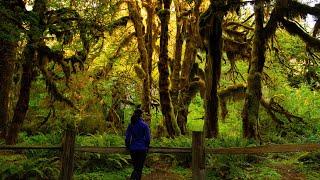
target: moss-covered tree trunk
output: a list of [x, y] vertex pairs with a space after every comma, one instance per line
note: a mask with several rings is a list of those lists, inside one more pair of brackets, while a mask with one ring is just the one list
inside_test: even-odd
[[[0, 56], [1, 54], [0, 61], [0, 138], [3, 139], [5, 138], [9, 119], [9, 95], [12, 82], [13, 73], [14, 69], [14, 64], [16, 60], [16, 52], [18, 44], [18, 37], [20, 36], [19, 32], [15, 27], [19, 26], [19, 21], [11, 21], [8, 17], [1, 15], [0, 20], [2, 25], [8, 27], [13, 28], [9, 30], [8, 29], [0, 30]], [[24, 3], [19, 1], [5, 1], [0, 4], [6, 7], [8, 12], [7, 16], [14, 16], [15, 11], [14, 9], [20, 6], [24, 8]]]
[[180, 86], [180, 77], [182, 53], [183, 39], [182, 35], [183, 31], [184, 28], [182, 23], [182, 19], [180, 16], [180, 2], [178, 1], [174, 1], [176, 13], [176, 34], [175, 39], [176, 37], [175, 48], [175, 56], [173, 61], [173, 65], [171, 79], [171, 97], [173, 104], [175, 114], [176, 116], [179, 108], [179, 105], [178, 100], [179, 102]]
[[196, 95], [200, 88], [199, 81], [194, 81], [196, 82], [191, 82], [187, 88], [188, 89], [185, 89], [181, 95], [180, 100], [180, 102], [182, 102], [179, 109], [177, 117], [178, 121], [178, 124], [181, 131], [181, 134], [185, 135], [187, 132], [186, 126], [189, 112], [189, 110], [188, 110], [192, 100]]
[[171, 0], [163, 0], [160, 4], [161, 8], [158, 13], [161, 22], [160, 45], [160, 55], [158, 64], [159, 76], [159, 88], [160, 100], [161, 110], [164, 117], [165, 123], [169, 137], [173, 137], [180, 134], [180, 130], [177, 123], [175, 116], [174, 111], [171, 100], [169, 89], [170, 84], [169, 81], [169, 67], [168, 46], [168, 42], [169, 38], [168, 31], [168, 27], [170, 16], [170, 10]]
[[[150, 90], [150, 78], [149, 74], [150, 74], [149, 66], [150, 62], [148, 53], [146, 43], [144, 36], [145, 36], [144, 27], [140, 13], [140, 8], [136, 1], [127, 1], [129, 12], [131, 19], [133, 22], [136, 34], [136, 36], [138, 44], [138, 50], [140, 54], [140, 58], [141, 66], [144, 72], [142, 92], [142, 108], [144, 112], [144, 118], [147, 123], [150, 124], [151, 119], [151, 115], [150, 111], [151, 103], [150, 99], [151, 95]], [[151, 53], [151, 57], [152, 59], [152, 55]]]
[[[146, 45], [148, 57], [148, 71], [149, 81], [150, 95], [150, 99], [151, 97], [152, 85], [153, 81], [152, 76], [152, 71], [153, 53], [153, 36], [154, 14], [153, 0], [147, 0], [145, 1], [149, 4], [146, 6], [147, 14], [147, 24], [146, 37], [145, 35], [146, 41]], [[149, 113], [149, 118], [151, 121], [151, 113]]]
[[261, 90], [262, 90], [261, 78], [263, 70], [265, 59], [265, 53], [266, 49], [265, 46], [266, 40], [264, 31], [263, 27], [264, 17], [264, 4], [263, 0], [257, 0], [254, 7], [255, 21], [255, 26], [253, 43], [252, 56], [249, 73], [247, 81], [247, 90], [246, 95], [245, 102], [242, 114], [243, 122], [243, 133], [244, 137], [248, 138], [257, 139], [257, 124], [259, 113], [259, 109], [260, 101], [262, 94]]
[[20, 92], [18, 100], [14, 110], [14, 114], [9, 128], [7, 133], [6, 140], [6, 144], [15, 144], [17, 140], [20, 130], [22, 126], [28, 110], [30, 97], [30, 92], [32, 81], [34, 77], [34, 64], [39, 60], [40, 56], [36, 49], [43, 41], [41, 38], [43, 33], [45, 29], [44, 25], [45, 23], [43, 22], [46, 10], [46, 6], [47, 0], [36, 0], [34, 3], [33, 11], [36, 15], [37, 21], [31, 24], [30, 30], [31, 34], [28, 34], [29, 39], [23, 53], [23, 65], [21, 81], [20, 86]]
[[196, 52], [196, 48], [193, 35], [193, 24], [189, 24], [188, 31], [189, 37], [187, 37], [186, 44], [186, 49], [184, 54], [184, 58], [182, 66], [181, 75], [180, 96], [178, 104], [179, 107], [177, 115], [177, 121], [182, 134], [186, 134], [186, 126], [188, 113], [188, 109], [191, 101], [191, 97], [190, 86], [190, 82], [194, 75], [191, 75], [191, 70], [195, 62]]
[[208, 28], [207, 34], [208, 44], [208, 53], [205, 71], [206, 84], [205, 103], [205, 124], [206, 136], [210, 138], [217, 137], [218, 133], [218, 97], [217, 92], [221, 71], [222, 42], [222, 27], [224, 12], [220, 10], [218, 4], [223, 5], [223, 1], [219, 1], [213, 5], [211, 5], [213, 13], [209, 20], [209, 25], [205, 28]]
[[[179, 24], [177, 24], [177, 30], [181, 29], [180, 35], [181, 41], [177, 38], [176, 50], [176, 56], [180, 54], [180, 62], [182, 53], [178, 51], [182, 50], [177, 45], [182, 44], [182, 34], [186, 38], [185, 45], [186, 45], [184, 54], [184, 58], [181, 66], [179, 61], [178, 65], [181, 70], [180, 78], [178, 82], [179, 84], [178, 89], [179, 87], [178, 96], [178, 101], [174, 100], [173, 102], [176, 102], [175, 108], [177, 119], [178, 124], [182, 134], [186, 134], [186, 126], [188, 114], [188, 109], [192, 99], [196, 96], [197, 90], [194, 91], [194, 87], [191, 87], [191, 84], [199, 68], [194, 68], [194, 64], [196, 59], [197, 49], [197, 38], [199, 33], [197, 24], [199, 20], [199, 8], [202, 1], [195, 1], [195, 6], [192, 13], [190, 18], [183, 23], [183, 27]], [[172, 78], [176, 81], [178, 78]], [[199, 83], [193, 83], [193, 86], [197, 84]], [[181, 20], [184, 18], [179, 16]], [[174, 85], [171, 86], [174, 87]]]
[[9, 117], [9, 95], [12, 82], [13, 70], [13, 65], [15, 61], [16, 51], [16, 47], [17, 47], [15, 42], [11, 42], [7, 40], [0, 40], [0, 53], [2, 57], [1, 56], [0, 63], [0, 138], [5, 138]]
[[19, 98], [15, 107], [13, 118], [9, 128], [8, 131], [6, 138], [6, 144], [7, 144], [11, 145], [16, 143], [21, 127], [22, 126], [29, 106], [30, 93], [31, 85], [33, 77], [33, 63], [35, 56], [35, 51], [32, 43], [28, 43], [25, 48], [24, 53], [23, 73], [22, 76], [21, 81]]

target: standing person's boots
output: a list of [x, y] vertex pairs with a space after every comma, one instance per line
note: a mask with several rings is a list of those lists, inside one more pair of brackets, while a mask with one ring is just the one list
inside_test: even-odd
[[139, 180], [141, 179], [138, 179], [138, 175], [136, 171], [137, 170], [134, 170], [131, 175], [130, 180]]

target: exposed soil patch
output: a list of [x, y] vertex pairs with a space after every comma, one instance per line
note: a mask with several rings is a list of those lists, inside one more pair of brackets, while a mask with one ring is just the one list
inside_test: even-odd
[[181, 176], [180, 175], [165, 171], [157, 169], [157, 170], [152, 171], [151, 173], [143, 176], [142, 179], [143, 180], [184, 180], [185, 178]]
[[297, 171], [294, 167], [295, 166], [284, 164], [280, 164], [272, 166], [275, 170], [277, 170], [282, 177], [280, 178], [283, 180], [306, 180], [306, 179], [305, 175]]

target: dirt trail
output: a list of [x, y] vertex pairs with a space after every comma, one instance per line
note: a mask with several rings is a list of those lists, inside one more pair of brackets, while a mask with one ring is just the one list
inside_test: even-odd
[[186, 179], [181, 176], [177, 174], [172, 173], [161, 170], [155, 170], [157, 171], [153, 171], [149, 174], [143, 176], [142, 179], [143, 180], [183, 180]]
[[279, 172], [279, 175], [280, 173], [282, 177], [280, 178], [283, 180], [306, 180], [306, 179], [305, 175], [297, 171], [293, 165], [281, 164], [277, 164], [279, 165], [274, 165], [273, 168]]
[[142, 176], [142, 180], [186, 180], [186, 177], [184, 177], [178, 174], [169, 171], [173, 167], [172, 163], [172, 159], [169, 158], [171, 157], [164, 157], [164, 159], [162, 159], [162, 161], [151, 162], [148, 166], [153, 168], [151, 172]]
[[[276, 165], [272, 165], [271, 167], [277, 171], [281, 176], [281, 180], [305, 180], [307, 179], [305, 175], [297, 171], [295, 167], [293, 165], [283, 164], [278, 164]], [[166, 171], [165, 167], [164, 169], [158, 169], [154, 170], [149, 174], [143, 176], [142, 179], [143, 180], [184, 180], [185, 178], [177, 174], [176, 174]]]

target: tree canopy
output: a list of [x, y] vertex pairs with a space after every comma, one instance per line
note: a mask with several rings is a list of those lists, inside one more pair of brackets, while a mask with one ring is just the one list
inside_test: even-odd
[[[243, 136], [247, 138], [259, 139], [258, 121], [260, 116], [260, 104], [264, 107], [272, 120], [281, 124], [279, 115], [290, 119], [295, 118], [303, 121], [304, 117], [291, 111], [267, 92], [274, 88], [273, 82], [281, 87], [282, 79], [274, 80], [278, 77], [265, 66], [273, 66], [283, 72], [290, 87], [297, 88], [303, 83], [307, 84], [312, 91], [319, 92], [319, 58], [318, 53], [320, 42], [318, 38], [320, 9], [318, 5], [313, 6], [297, 1], [250, 1], [198, 0], [194, 1], [168, 0], [157, 2], [152, 0], [134, 1], [48, 1], [44, 0], [26, 1], [1, 1], [1, 49], [3, 55], [1, 59], [1, 109], [1, 136], [9, 144], [14, 144], [21, 129], [25, 124], [30, 104], [34, 109], [33, 98], [40, 97], [36, 92], [46, 85], [47, 95], [43, 91], [41, 103], [35, 103], [43, 108], [37, 110], [45, 120], [33, 123], [44, 127], [50, 119], [70, 119], [76, 118], [75, 123], [84, 118], [94, 118], [97, 124], [107, 122], [107, 126], [117, 132], [121, 132], [126, 120], [125, 113], [140, 103], [144, 112], [144, 118], [148, 124], [154, 127], [153, 134], [174, 137], [188, 134], [187, 125], [191, 104], [199, 94], [204, 104], [201, 117], [205, 122], [206, 137], [213, 138], [219, 135], [219, 119], [224, 120], [228, 113], [227, 106], [231, 99], [244, 100], [242, 115]], [[312, 15], [315, 22], [313, 28], [306, 20], [307, 15]], [[285, 44], [289, 38], [296, 42], [296, 47]], [[239, 69], [239, 62], [246, 64]], [[226, 66], [230, 67], [228, 71], [223, 71]], [[161, 118], [157, 115], [161, 109]], [[302, 52], [296, 57], [298, 51]]]

